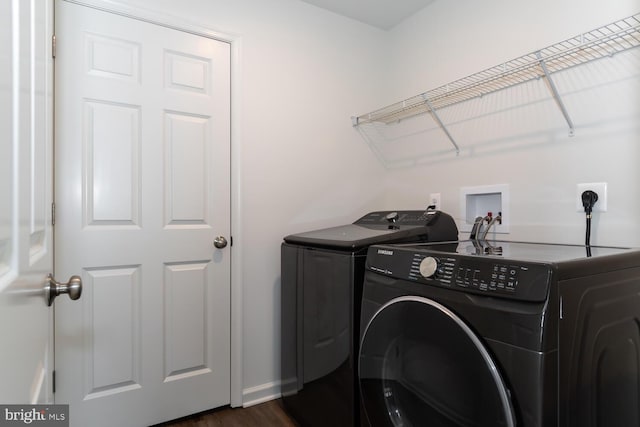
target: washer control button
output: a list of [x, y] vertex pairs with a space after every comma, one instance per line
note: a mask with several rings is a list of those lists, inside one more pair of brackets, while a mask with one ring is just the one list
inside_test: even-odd
[[419, 267], [420, 273], [423, 277], [428, 278], [434, 275], [438, 268], [438, 261], [434, 258], [429, 256], [429, 257], [424, 258], [421, 262]]

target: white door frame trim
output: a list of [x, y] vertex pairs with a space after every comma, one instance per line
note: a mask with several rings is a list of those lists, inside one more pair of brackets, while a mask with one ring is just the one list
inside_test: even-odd
[[176, 16], [129, 4], [119, 0], [60, 0], [124, 16], [157, 25], [229, 43], [231, 48], [231, 199], [231, 234], [233, 238], [233, 244], [231, 260], [231, 274], [230, 365], [230, 403], [232, 407], [243, 406], [243, 339], [242, 335], [243, 325], [242, 301], [243, 296], [241, 259], [242, 237], [240, 220], [241, 216], [241, 203], [240, 144], [241, 136], [240, 115], [241, 87], [240, 83], [241, 71], [240, 57], [241, 45], [241, 37], [235, 34], [223, 33]]

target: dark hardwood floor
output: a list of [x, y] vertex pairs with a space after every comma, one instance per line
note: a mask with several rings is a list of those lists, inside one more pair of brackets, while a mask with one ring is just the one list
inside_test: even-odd
[[155, 427], [252, 427], [295, 427], [298, 425], [283, 411], [280, 400], [274, 400], [245, 408], [222, 408], [209, 411], [169, 422], [156, 425]]

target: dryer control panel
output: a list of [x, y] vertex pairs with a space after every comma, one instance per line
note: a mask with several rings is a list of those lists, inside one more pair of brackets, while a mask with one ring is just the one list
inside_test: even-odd
[[427, 225], [439, 215], [442, 214], [438, 211], [432, 210], [400, 210], [396, 211], [381, 211], [371, 212], [355, 221], [354, 224], [361, 225], [393, 225], [416, 226], [423, 226]]
[[404, 280], [489, 296], [531, 301], [544, 301], [547, 296], [552, 270], [549, 264], [502, 259], [494, 257], [482, 257], [452, 253], [446, 253], [424, 249], [417, 250], [409, 246], [374, 246], [369, 249], [366, 268], [370, 271]]

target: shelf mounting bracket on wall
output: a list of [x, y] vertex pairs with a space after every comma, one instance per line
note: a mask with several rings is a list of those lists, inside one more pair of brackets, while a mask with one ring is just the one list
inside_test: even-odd
[[543, 71], [548, 83], [550, 90], [562, 113], [569, 127], [569, 135], [570, 137], [574, 136], [575, 131], [574, 129], [574, 125], [571, 119], [554, 82], [550, 74], [543, 58], [540, 51], [536, 52], [536, 57], [538, 58], [540, 67]]
[[440, 118], [434, 107], [433, 107], [426, 94], [422, 94], [423, 99], [429, 110], [432, 116], [444, 132], [455, 148], [456, 150], [456, 154], [459, 155], [459, 148], [457, 144], [445, 125]]

